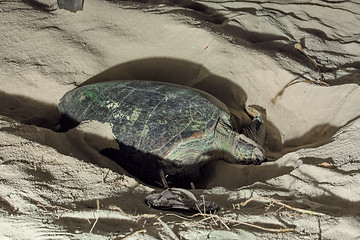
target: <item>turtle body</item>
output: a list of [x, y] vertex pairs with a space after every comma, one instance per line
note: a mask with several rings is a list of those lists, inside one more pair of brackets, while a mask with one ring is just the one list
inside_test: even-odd
[[146, 81], [137, 81], [115, 81], [92, 84], [73, 89], [65, 94], [60, 101], [58, 108], [63, 115], [78, 123], [88, 120], [110, 123], [116, 140], [119, 144], [120, 150], [115, 154], [121, 165], [132, 174], [142, 180], [149, 181], [159, 181], [159, 175], [160, 169], [166, 175], [171, 177], [175, 183], [177, 180], [190, 181], [197, 176], [201, 167], [212, 160], [221, 159], [234, 163], [248, 164], [253, 163], [258, 164], [265, 160], [265, 153], [262, 147], [247, 137], [232, 130], [230, 115], [225, 105], [214, 97], [202, 91], [182, 86], [165, 83]]

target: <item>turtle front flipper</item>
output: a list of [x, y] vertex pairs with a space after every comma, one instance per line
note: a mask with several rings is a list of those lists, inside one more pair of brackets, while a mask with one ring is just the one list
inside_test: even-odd
[[264, 146], [266, 134], [265, 122], [262, 114], [257, 110], [253, 107], [247, 105], [246, 110], [246, 111], [252, 119], [252, 120], [248, 127], [243, 129], [243, 134], [257, 143], [261, 146]]
[[200, 200], [196, 199], [191, 192], [187, 190], [179, 188], [170, 188], [165, 190], [160, 193], [152, 193], [146, 196], [145, 201], [149, 206], [157, 209], [164, 210], [177, 210], [208, 213], [206, 212], [214, 212], [218, 210], [219, 206], [215, 203], [210, 201]]

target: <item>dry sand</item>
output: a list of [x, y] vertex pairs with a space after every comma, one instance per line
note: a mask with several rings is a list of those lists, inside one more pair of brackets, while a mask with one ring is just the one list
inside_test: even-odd
[[[0, 169], [0, 239], [120, 239], [126, 236], [130, 239], [360, 239], [360, 121], [358, 117], [360, 113], [360, 3], [356, 1], [279, 1], [187, 1], [155, 0], [132, 2], [86, 0], [83, 12], [72, 13], [58, 8], [54, 0], [0, 1], [0, 50], [1, 54], [0, 75]], [[259, 106], [267, 110], [267, 135], [266, 146], [270, 162], [257, 166], [239, 166], [216, 162], [207, 167], [208, 175], [204, 182], [207, 189], [192, 190], [198, 197], [202, 195], [221, 206], [218, 216], [274, 229], [294, 228], [291, 232], [276, 233], [243, 225], [234, 226], [229, 220], [223, 220], [225, 224], [214, 225], [212, 220], [203, 222], [201, 217], [186, 220], [148, 207], [143, 198], [154, 189], [139, 182], [110, 160], [98, 153], [103, 147], [115, 146], [109, 125], [91, 122], [85, 123], [67, 132], [56, 132], [58, 121], [57, 103], [65, 92], [83, 83], [103, 81], [113, 79], [145, 79], [177, 83], [195, 87], [211, 93], [225, 103], [245, 123], [250, 120], [243, 115], [244, 104]], [[266, 198], [271, 198], [294, 207], [315, 212], [303, 213], [276, 205], [265, 209]], [[240, 209], [233, 209], [233, 205], [247, 200], [252, 197], [260, 197]], [[297, 42], [302, 45], [303, 53], [294, 47]], [[293, 80], [298, 82], [279, 92]]]

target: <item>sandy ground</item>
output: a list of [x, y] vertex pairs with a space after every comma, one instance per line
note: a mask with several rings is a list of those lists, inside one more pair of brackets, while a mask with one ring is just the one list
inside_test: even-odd
[[[72, 13], [58, 8], [54, 0], [0, 1], [0, 82], [1, 86], [0, 95], [0, 239], [153, 239], [360, 239], [360, 119], [360, 64], [360, 4], [356, 1], [280, 1], [175, 1], [155, 0], [132, 2], [86, 0], [83, 11]], [[59, 115], [56, 106], [63, 94], [81, 84], [113, 79], [143, 79], [170, 82], [196, 87], [212, 94], [224, 102], [241, 120], [240, 125], [248, 122], [243, 113], [244, 104], [259, 106], [266, 110], [267, 124], [266, 148], [270, 162], [257, 166], [239, 166], [216, 162], [208, 166], [203, 189], [192, 190], [195, 195], [217, 203], [221, 208], [216, 217], [207, 220], [200, 216], [192, 218], [183, 213], [153, 210], [144, 203], [144, 197], [152, 191], [161, 189], [145, 185], [126, 173], [122, 168], [98, 153], [102, 148], [115, 145], [109, 125], [92, 122], [84, 123], [67, 132], [57, 132]], [[246, 205], [239, 208], [239, 203], [250, 200]], [[296, 83], [280, 91], [291, 82]], [[294, 45], [300, 44], [302, 51]]]

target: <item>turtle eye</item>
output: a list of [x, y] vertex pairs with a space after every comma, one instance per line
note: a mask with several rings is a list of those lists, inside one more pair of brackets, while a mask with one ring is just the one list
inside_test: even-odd
[[251, 162], [252, 153], [252, 149], [248, 148], [248, 146], [244, 145], [237, 145], [236, 148], [236, 158], [238, 163], [241, 164], [249, 164], [247, 163]]
[[246, 145], [237, 145], [236, 148], [236, 154], [237, 162], [240, 164], [259, 164], [266, 160], [264, 159], [266, 158], [264, 152], [260, 147], [249, 144], [244, 144]]
[[177, 160], [173, 160], [172, 162], [173, 166], [175, 166], [176, 168], [180, 168], [184, 165], [183, 164], [181, 161]]

